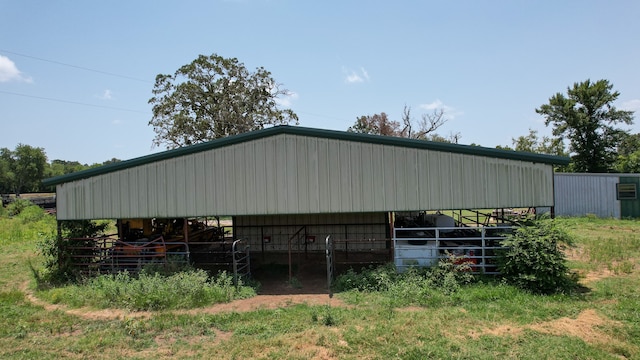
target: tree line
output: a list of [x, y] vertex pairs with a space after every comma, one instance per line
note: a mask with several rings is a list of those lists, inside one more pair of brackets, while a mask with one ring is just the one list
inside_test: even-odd
[[[545, 126], [552, 126], [552, 136], [538, 136], [538, 130], [529, 129], [529, 134], [512, 139], [512, 146], [496, 146], [502, 149], [571, 157], [570, 165], [560, 167], [556, 170], [568, 172], [603, 173], [615, 172], [626, 173], [640, 173], [640, 133], [634, 134], [620, 126], [633, 124], [633, 111], [619, 110], [613, 105], [621, 93], [613, 90], [613, 85], [607, 80], [592, 81], [588, 80], [577, 83], [567, 89], [567, 94], [557, 93], [550, 98], [548, 103], [534, 110], [545, 118]], [[459, 132], [448, 137], [439, 136], [435, 131], [448, 120], [443, 110], [436, 110], [431, 114], [422, 114], [422, 120], [414, 125], [409, 111], [405, 106], [401, 121], [391, 121], [386, 113], [362, 116], [346, 131], [361, 133], [457, 143], [461, 136]], [[418, 129], [412, 133], [412, 128]]]
[[42, 182], [43, 179], [67, 174], [109, 164], [121, 161], [115, 158], [100, 163], [88, 164], [83, 164], [77, 161], [67, 161], [57, 159], [49, 162], [44, 149], [24, 144], [18, 144], [13, 151], [7, 148], [0, 148], [0, 194], [14, 194], [18, 196], [23, 193], [40, 192], [45, 192], [53, 190], [43, 187]]

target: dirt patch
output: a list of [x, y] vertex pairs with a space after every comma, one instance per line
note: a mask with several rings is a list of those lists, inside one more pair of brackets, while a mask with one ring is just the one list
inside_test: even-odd
[[246, 312], [260, 310], [264, 309], [269, 310], [281, 308], [299, 304], [315, 305], [346, 306], [341, 300], [335, 298], [331, 298], [327, 295], [309, 294], [292, 294], [288, 295], [258, 295], [251, 298], [233, 301], [229, 303], [218, 304], [202, 308], [179, 311], [175, 313], [198, 314], [206, 313], [210, 314], [228, 312]]
[[576, 261], [588, 262], [589, 260], [588, 254], [587, 254], [586, 250], [580, 247], [567, 247], [564, 249], [564, 253], [567, 259], [567, 260]]
[[[581, 278], [580, 281], [583, 285], [587, 285], [593, 282], [606, 278], [611, 277], [617, 275], [612, 271], [606, 267], [602, 267], [596, 271], [578, 271]], [[580, 247], [567, 247], [564, 251], [567, 260], [588, 263], [590, 262], [589, 254], [586, 250]]]
[[592, 309], [588, 309], [580, 313], [577, 318], [573, 319], [564, 317], [559, 319], [529, 326], [529, 328], [535, 331], [558, 336], [565, 335], [577, 337], [589, 343], [609, 343], [614, 340], [608, 335], [597, 328], [606, 325], [614, 325], [619, 326], [620, 324], [611, 320], [603, 318]]
[[586, 285], [599, 280], [610, 277], [615, 276], [615, 273], [607, 269], [601, 269], [597, 271], [591, 271], [582, 273], [581, 276], [580, 282]]
[[607, 326], [621, 326], [618, 322], [601, 317], [594, 309], [587, 309], [580, 313], [575, 319], [566, 317], [550, 321], [525, 326], [503, 325], [492, 328], [488, 328], [478, 331], [472, 331], [466, 335], [470, 337], [476, 339], [483, 335], [502, 336], [517, 336], [527, 329], [546, 334], [557, 336], [561, 336], [566, 335], [579, 338], [588, 343], [595, 344], [612, 344], [618, 342], [613, 338], [604, 332], [600, 327]]
[[499, 337], [510, 336], [516, 336], [523, 332], [524, 328], [525, 327], [521, 327], [509, 325], [502, 325], [492, 328], [486, 328], [479, 331], [471, 330], [468, 334], [468, 336], [474, 339], [478, 339], [480, 336], [487, 335], [495, 336]]

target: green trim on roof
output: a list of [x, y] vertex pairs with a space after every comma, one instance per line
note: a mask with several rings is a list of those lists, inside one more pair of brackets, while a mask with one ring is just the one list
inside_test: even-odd
[[43, 180], [43, 186], [50, 186], [87, 178], [151, 163], [182, 156], [277, 135], [284, 134], [368, 143], [455, 153], [498, 158], [556, 165], [567, 165], [571, 159], [566, 157], [522, 152], [482, 147], [402, 138], [386, 136], [363, 134], [340, 131], [309, 128], [283, 125], [241, 134], [194, 145], [148, 155], [124, 161]]

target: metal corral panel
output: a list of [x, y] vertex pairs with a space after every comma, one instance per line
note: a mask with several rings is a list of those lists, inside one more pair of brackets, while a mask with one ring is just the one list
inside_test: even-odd
[[558, 173], [554, 175], [555, 183], [555, 214], [559, 216], [582, 216], [588, 214], [593, 214], [599, 217], [607, 217], [620, 218], [620, 202], [616, 198], [616, 185], [619, 181], [619, 174], [597, 174], [575, 173]]
[[[325, 251], [324, 241], [327, 235], [331, 235], [333, 240], [382, 240], [390, 238], [387, 232], [388, 225], [385, 213], [351, 213], [347, 214], [277, 215], [255, 216], [239, 216], [234, 218], [234, 236], [248, 240], [252, 251], [287, 251], [290, 237], [293, 250], [305, 249], [311, 251]], [[373, 248], [384, 249], [386, 245], [383, 241], [371, 242], [373, 243], [359, 242], [349, 244], [349, 250], [369, 250]], [[314, 236], [314, 242], [305, 244], [305, 236]], [[262, 242], [265, 237], [269, 238], [269, 242]]]
[[190, 154], [156, 161], [56, 185], [59, 202], [57, 215], [59, 220], [78, 219], [178, 217], [217, 215], [305, 214], [449, 209], [553, 206], [553, 172], [551, 164], [418, 148], [290, 134], [279, 134]]

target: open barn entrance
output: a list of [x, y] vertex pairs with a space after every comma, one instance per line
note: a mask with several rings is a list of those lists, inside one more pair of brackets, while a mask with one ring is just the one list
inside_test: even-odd
[[327, 292], [327, 249], [325, 241], [327, 235], [334, 239], [332, 247], [337, 272], [345, 271], [349, 268], [383, 264], [392, 261], [392, 254], [389, 217], [389, 213], [349, 213], [345, 214], [308, 214], [253, 216], [234, 216], [234, 237], [247, 239], [251, 249], [253, 276], [264, 285], [264, 291], [271, 292], [266, 287], [272, 287], [281, 292], [285, 286], [291, 293], [314, 291]]
[[496, 273], [495, 256], [502, 239], [512, 231], [511, 225], [532, 213], [530, 209], [499, 209], [494, 210], [416, 211], [412, 212], [382, 213], [251, 216], [227, 218], [143, 219], [121, 219], [117, 221], [118, 234], [88, 239], [69, 239], [77, 255], [73, 260], [85, 273], [112, 273], [124, 270], [135, 272], [148, 265], [187, 264], [213, 272], [226, 271], [236, 278], [248, 277], [262, 284], [260, 292], [264, 294], [303, 293], [328, 293], [328, 285], [333, 277], [348, 270], [393, 263], [400, 272], [412, 266], [431, 266], [452, 254], [472, 264], [472, 271], [485, 274]]

